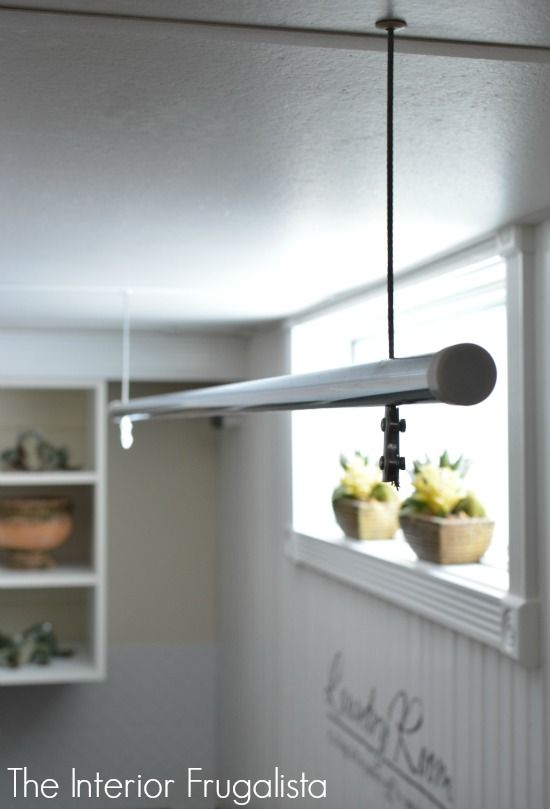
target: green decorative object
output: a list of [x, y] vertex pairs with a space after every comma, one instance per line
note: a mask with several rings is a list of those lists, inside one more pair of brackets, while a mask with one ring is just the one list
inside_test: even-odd
[[73, 650], [60, 648], [52, 624], [48, 622], [33, 625], [22, 632], [12, 635], [0, 633], [0, 666], [12, 668], [18, 668], [29, 663], [35, 663], [41, 665], [48, 665], [53, 658], [72, 656]]
[[45, 439], [36, 430], [29, 430], [18, 435], [15, 446], [4, 450], [0, 455], [0, 459], [5, 470], [22, 471], [54, 471], [76, 469], [69, 465], [69, 451], [63, 447], [56, 447]]

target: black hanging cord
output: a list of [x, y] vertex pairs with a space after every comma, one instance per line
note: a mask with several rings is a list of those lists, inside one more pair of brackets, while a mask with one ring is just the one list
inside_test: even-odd
[[[406, 23], [398, 19], [385, 19], [377, 21], [376, 25], [387, 32], [387, 158], [386, 165], [387, 187], [387, 278], [388, 338], [389, 358], [394, 360], [394, 277], [393, 254], [393, 159], [394, 155], [393, 132], [394, 88], [394, 30], [405, 27]], [[379, 465], [383, 472], [383, 480], [392, 484], [399, 489], [399, 472], [405, 468], [405, 458], [400, 455], [400, 433], [406, 430], [405, 420], [399, 418], [399, 408], [395, 405], [387, 405], [381, 427], [384, 433], [384, 453], [380, 459]]]
[[387, 48], [387, 161], [386, 165], [387, 177], [387, 275], [388, 339], [389, 359], [395, 358], [394, 348], [394, 278], [393, 255], [393, 116], [394, 94], [394, 28], [390, 26], [387, 30], [388, 43]]
[[389, 358], [393, 360], [395, 356], [394, 347], [394, 276], [393, 199], [394, 195], [393, 188], [394, 136], [393, 130], [394, 106], [394, 35], [396, 30], [406, 27], [405, 21], [400, 19], [381, 19], [376, 22], [376, 27], [385, 31], [387, 35], [387, 134], [386, 165], [387, 191], [386, 195], [387, 203], [387, 302], [388, 340]]

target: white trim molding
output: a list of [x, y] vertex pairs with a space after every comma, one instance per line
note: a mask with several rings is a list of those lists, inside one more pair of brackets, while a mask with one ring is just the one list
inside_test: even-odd
[[499, 650], [523, 665], [531, 668], [539, 665], [538, 621], [539, 603], [509, 594], [506, 576], [483, 565], [485, 576], [470, 577], [462, 571], [406, 558], [399, 552], [403, 542], [385, 540], [370, 542], [323, 538], [290, 530], [285, 554], [293, 562], [397, 605]]
[[533, 227], [510, 227], [499, 233], [497, 241], [498, 252], [506, 262], [508, 357], [508, 411], [510, 535], [514, 540], [509, 542], [510, 564], [510, 591], [526, 598], [536, 598], [539, 592], [537, 534], [535, 522], [536, 506], [536, 474], [533, 460], [537, 455], [535, 422], [536, 388], [535, 362], [536, 352], [535, 329], [535, 259]]

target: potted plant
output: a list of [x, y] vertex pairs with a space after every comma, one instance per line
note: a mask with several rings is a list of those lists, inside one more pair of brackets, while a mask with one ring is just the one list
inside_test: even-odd
[[339, 484], [332, 494], [332, 502], [336, 521], [347, 537], [364, 540], [373, 539], [392, 539], [399, 527], [399, 501], [396, 490], [389, 484], [383, 483], [380, 470], [376, 467], [369, 465], [368, 458], [356, 451], [351, 460], [341, 455], [340, 462], [343, 472]]
[[488, 519], [484, 508], [472, 491], [467, 490], [464, 479], [468, 466], [461, 457], [453, 464], [445, 450], [437, 466], [428, 460], [423, 463], [415, 461], [412, 476], [413, 494], [403, 503], [400, 515], [400, 523], [407, 541], [420, 559], [443, 564], [477, 563], [488, 549], [494, 529], [494, 522]]

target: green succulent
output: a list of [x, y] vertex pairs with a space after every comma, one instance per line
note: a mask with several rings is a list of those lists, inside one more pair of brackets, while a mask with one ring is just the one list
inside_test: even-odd
[[463, 513], [470, 517], [479, 518], [487, 517], [485, 509], [478, 499], [471, 493], [470, 493], [457, 503], [453, 509], [453, 514], [458, 514]]

